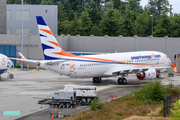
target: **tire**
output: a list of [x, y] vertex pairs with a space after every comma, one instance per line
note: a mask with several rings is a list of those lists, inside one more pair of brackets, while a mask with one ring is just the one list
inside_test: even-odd
[[91, 103], [92, 99], [91, 98], [87, 98], [87, 103]]
[[84, 105], [83, 101], [82, 103], [80, 103], [81, 106], [85, 106]]
[[126, 78], [123, 78], [122, 82], [124, 83], [122, 84], [126, 84], [127, 82]]
[[82, 98], [82, 103], [86, 103], [87, 99], [86, 101], [86, 98]]
[[96, 83], [96, 79], [98, 78], [94, 77], [93, 78], [93, 83]]
[[159, 74], [158, 73], [157, 78], [161, 78], [161, 75]]
[[93, 83], [101, 83], [101, 77], [94, 77], [93, 79]]
[[122, 84], [122, 78], [120, 78], [122, 77], [118, 78], [118, 84]]
[[101, 77], [98, 77], [97, 81], [99, 82], [97, 83], [101, 83]]
[[69, 108], [70, 108], [71, 104], [70, 103], [66, 103], [66, 107]]
[[62, 108], [64, 105], [64, 103], [60, 103], [59, 106], [59, 108]]

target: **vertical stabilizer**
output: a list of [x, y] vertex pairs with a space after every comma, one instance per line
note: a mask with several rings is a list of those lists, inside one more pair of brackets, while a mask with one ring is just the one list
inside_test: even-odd
[[64, 51], [60, 46], [50, 29], [49, 27], [44, 20], [42, 16], [36, 16], [38, 27], [40, 37], [43, 51], [45, 61], [46, 60], [52, 60], [59, 59], [66, 56], [71, 57], [76, 56], [72, 54]]
[[171, 67], [175, 72], [177, 72], [176, 65], [176, 56], [175, 54], [173, 64], [172, 63]]

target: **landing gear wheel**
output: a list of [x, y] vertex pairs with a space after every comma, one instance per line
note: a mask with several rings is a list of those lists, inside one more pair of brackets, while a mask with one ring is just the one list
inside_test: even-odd
[[122, 77], [118, 78], [118, 84], [122, 84], [122, 78], [120, 78]]
[[96, 83], [97, 81], [97, 77], [93, 77], [93, 83]]
[[98, 77], [98, 83], [101, 83], [101, 77]]
[[123, 78], [122, 81], [123, 84], [126, 84], [127, 82], [126, 78]]
[[95, 79], [94, 77], [92, 83], [95, 83]]
[[93, 79], [93, 83], [101, 83], [101, 77], [94, 77]]
[[161, 78], [161, 75], [159, 74], [158, 73], [157, 78]]

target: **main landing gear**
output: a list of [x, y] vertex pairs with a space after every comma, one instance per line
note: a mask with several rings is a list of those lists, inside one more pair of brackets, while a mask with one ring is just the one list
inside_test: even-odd
[[119, 83], [117, 84], [126, 84], [127, 82], [126, 78], [122, 77], [124, 78], [119, 77], [117, 82]]
[[93, 77], [93, 83], [101, 83], [101, 77]]
[[161, 74], [159, 72], [157, 75], [157, 78], [161, 78]]

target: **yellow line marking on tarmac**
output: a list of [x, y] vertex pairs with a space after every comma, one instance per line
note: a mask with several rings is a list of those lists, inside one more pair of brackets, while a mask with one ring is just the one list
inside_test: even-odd
[[[33, 72], [38, 71], [38, 70], [29, 70], [25, 71], [21, 70], [14, 70], [12, 71], [24, 72]], [[40, 72], [40, 70], [44, 70], [43, 69], [39, 69]]]
[[163, 79], [161, 80], [170, 80], [165, 78]]
[[96, 91], [99, 92], [104, 91], [115, 87], [116, 86], [112, 86], [101, 90]]
[[113, 86], [100, 90], [96, 91], [99, 92], [104, 91], [112, 88], [121, 87], [138, 87], [143, 85], [115, 85], [117, 86]]
[[28, 97], [27, 99], [19, 100], [20, 101], [15, 101], [11, 103], [5, 104], [0, 106], [1, 107], [9, 105], [20, 102], [30, 99]]
[[[33, 84], [51, 84], [64, 83], [82, 83], [82, 81], [78, 81], [76, 82], [44, 82], [30, 83], [14, 83], [4, 84], [0, 84], [1, 85], [20, 85]], [[89, 82], [88, 80], [87, 82]], [[84, 82], [85, 82], [85, 81], [84, 80]]]

